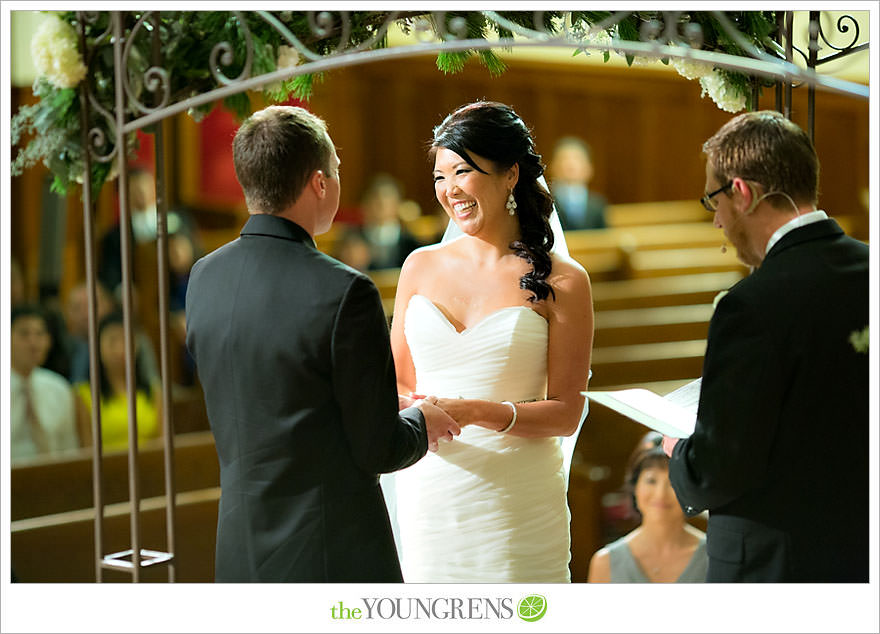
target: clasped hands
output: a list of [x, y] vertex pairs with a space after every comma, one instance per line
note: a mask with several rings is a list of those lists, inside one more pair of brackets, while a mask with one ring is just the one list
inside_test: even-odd
[[[450, 441], [461, 433], [461, 427], [453, 416], [439, 405], [440, 401], [437, 397], [411, 394], [407, 395], [398, 394], [399, 410], [409, 407], [416, 407], [421, 410], [425, 418], [428, 440], [428, 451], [437, 452], [441, 440]], [[443, 400], [445, 404], [449, 402], [448, 398]]]

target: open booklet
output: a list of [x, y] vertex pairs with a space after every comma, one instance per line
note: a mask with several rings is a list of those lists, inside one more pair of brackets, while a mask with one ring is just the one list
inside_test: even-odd
[[592, 400], [616, 411], [639, 423], [670, 437], [683, 438], [690, 436], [694, 430], [699, 399], [701, 379], [697, 379], [662, 397], [646, 389], [639, 388], [611, 391], [586, 391], [581, 393]]

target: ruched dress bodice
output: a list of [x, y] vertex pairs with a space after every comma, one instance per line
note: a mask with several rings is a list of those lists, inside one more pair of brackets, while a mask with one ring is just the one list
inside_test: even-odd
[[[569, 581], [570, 537], [562, 454], [558, 437], [524, 438], [470, 425], [452, 442], [441, 442], [440, 449], [395, 475], [397, 519], [405, 582], [562, 582]], [[518, 402], [540, 400], [546, 398], [548, 322], [535, 311], [523, 306], [501, 308], [462, 332], [457, 331], [437, 306], [424, 296], [414, 294], [406, 309], [404, 331], [415, 369], [417, 393], [446, 397]]]

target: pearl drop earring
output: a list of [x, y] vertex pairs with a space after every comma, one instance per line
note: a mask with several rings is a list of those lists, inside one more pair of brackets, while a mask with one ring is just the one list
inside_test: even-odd
[[508, 198], [505, 206], [511, 216], [515, 215], [515, 211], [517, 207], [517, 204], [512, 190], [510, 190]]

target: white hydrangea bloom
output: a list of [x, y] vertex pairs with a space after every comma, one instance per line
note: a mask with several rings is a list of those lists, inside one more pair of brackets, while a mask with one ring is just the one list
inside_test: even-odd
[[[300, 62], [300, 56], [298, 51], [293, 47], [285, 45], [279, 45], [277, 54], [276, 70], [297, 66]], [[280, 91], [283, 87], [282, 82], [274, 82], [266, 87], [266, 91], [275, 92]]]
[[87, 71], [80, 55], [77, 45], [77, 36], [73, 27], [53, 14], [41, 24], [31, 41], [31, 52], [35, 67], [41, 76], [45, 77], [51, 84], [58, 88], [75, 88], [85, 76]]
[[611, 38], [607, 31], [601, 29], [586, 38], [592, 43], [604, 46], [611, 46]]
[[701, 97], [704, 97], [707, 93], [719, 108], [727, 112], [735, 113], [740, 111], [746, 107], [746, 97], [735, 90], [724, 78], [719, 72], [715, 71], [709, 75], [704, 76], [699, 79], [702, 88]]
[[299, 52], [293, 47], [285, 45], [280, 45], [278, 49], [278, 57], [277, 66], [279, 69], [293, 67], [299, 64], [300, 58]]
[[670, 64], [680, 75], [690, 80], [702, 78], [713, 73], [713, 68], [712, 64], [702, 62], [687, 58], [670, 57]]

